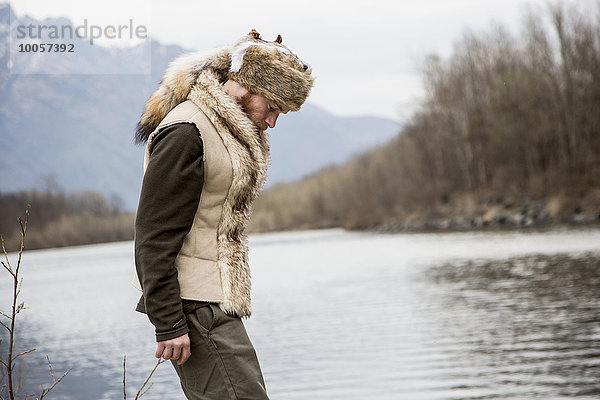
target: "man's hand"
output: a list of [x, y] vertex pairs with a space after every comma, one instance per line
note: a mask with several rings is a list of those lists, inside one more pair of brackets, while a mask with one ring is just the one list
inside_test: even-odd
[[190, 341], [187, 333], [183, 335], [173, 339], [162, 341], [157, 343], [156, 358], [160, 358], [161, 357], [166, 360], [171, 359], [177, 360], [178, 365], [184, 364], [191, 355], [190, 346]]

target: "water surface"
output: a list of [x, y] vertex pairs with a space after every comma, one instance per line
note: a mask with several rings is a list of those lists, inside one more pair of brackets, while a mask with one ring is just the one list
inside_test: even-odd
[[[383, 235], [332, 230], [255, 235], [250, 240], [250, 258], [253, 274], [253, 316], [245, 323], [258, 353], [271, 399], [559, 399], [600, 397], [600, 229], [585, 229], [530, 233], [512, 232]], [[122, 357], [127, 354], [129, 395], [131, 399], [154, 364], [154, 332], [145, 315], [133, 312], [139, 293], [129, 284], [133, 273], [132, 242], [118, 243], [26, 252], [23, 261], [24, 285], [22, 295], [29, 309], [24, 312], [20, 345], [38, 348], [29, 361], [29, 382], [45, 379], [44, 354], [50, 355], [56, 372], [74, 368], [52, 395], [52, 399], [122, 399]], [[184, 399], [171, 366], [162, 364], [145, 399]], [[6, 274], [0, 282], [0, 304], [8, 304], [9, 284]]]

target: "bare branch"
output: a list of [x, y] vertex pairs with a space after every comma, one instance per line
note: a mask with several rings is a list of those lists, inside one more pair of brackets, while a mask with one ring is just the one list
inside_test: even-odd
[[127, 396], [126, 391], [126, 355], [124, 355], [123, 362], [123, 390], [124, 400], [126, 400]]
[[0, 324], [6, 328], [10, 333], [11, 331], [10, 327], [5, 324], [4, 322], [0, 321]]
[[25, 223], [23, 224], [19, 218], [19, 222], [21, 226], [21, 243], [18, 255], [18, 259], [17, 264], [15, 271], [15, 275], [19, 275], [18, 274], [20, 267], [25, 241], [25, 237], [29, 215], [29, 213], [30, 205], [28, 205], [26, 209], [26, 214]]
[[144, 392], [141, 393], [139, 397], [140, 398], [145, 394], [147, 394], [145, 393], [149, 391], [148, 390], [152, 387], [153, 383], [152, 381], [148, 386], [144, 391]]
[[58, 384], [63, 380], [72, 369], [73, 368], [69, 368], [69, 370], [68, 370], [64, 373], [47, 389], [45, 389], [45, 393], [42, 394], [39, 399], [40, 400], [47, 394]]
[[[7, 263], [1, 262], [3, 268], [7, 270], [13, 278], [12, 305], [11, 313], [0, 312], [0, 316], [7, 318], [7, 322], [0, 321], [0, 324], [6, 328], [9, 332], [8, 343], [8, 351], [6, 360], [0, 359], [0, 364], [4, 366], [3, 370], [6, 374], [6, 383], [0, 390], [0, 400], [5, 400], [4, 393], [8, 387], [8, 395], [7, 399], [14, 400], [22, 387], [20, 376], [15, 387], [14, 376], [16, 360], [20, 357], [35, 351], [35, 349], [26, 350], [14, 355], [15, 339], [15, 325], [18, 314], [25, 309], [24, 302], [18, 303], [18, 298], [21, 292], [23, 281], [23, 277], [19, 278], [19, 273], [25, 242], [30, 206], [28, 205], [26, 211], [26, 217], [24, 222], [19, 218], [19, 222], [21, 229], [21, 245], [18, 254], [18, 260], [15, 268], [13, 269], [8, 256], [5, 245], [4, 237], [0, 234], [0, 240], [3, 252]], [[53, 381], [51, 386], [47, 390], [41, 385], [41, 394], [39, 398], [41, 399], [65, 377], [70, 370], [65, 373], [58, 380], [54, 375], [49, 357], [48, 362]], [[27, 399], [35, 395], [25, 394], [20, 396]]]
[[44, 398], [57, 384], [61, 382], [64, 377], [73, 369], [71, 368], [68, 370], [57, 379], [55, 377], [50, 360], [48, 356], [46, 356], [48, 363], [53, 382], [51, 386], [46, 389], [44, 389], [42, 385], [42, 391], [39, 398], [36, 400], [40, 400]]
[[20, 219], [22, 218], [18, 218], [18, 221], [20, 225], [21, 230], [21, 234], [24, 235], [26, 230], [26, 228], [25, 228], [22, 220]]
[[134, 400], [137, 400], [148, 390], [144, 391], [143, 390], [148, 383], [154, 373], [160, 364], [161, 364], [167, 361], [168, 360], [159, 359], [155, 366], [154, 367], [145, 381], [138, 391]]
[[46, 355], [46, 359], [47, 358], [50, 371], [53, 381], [54, 382], [56, 381], [53, 371], [51, 363], [48, 355]]
[[12, 274], [13, 274], [11, 265], [8, 257], [8, 253], [5, 248], [5, 243], [4, 238], [1, 234], [0, 236], [0, 240], [2, 247], [3, 253], [5, 256], [8, 267], [2, 262], [2, 265]]
[[34, 348], [20, 353], [13, 357], [13, 361], [17, 359], [19, 357], [33, 352], [37, 350]]
[[13, 273], [12, 271], [9, 267], [8, 268], [4, 262], [0, 262], [5, 269], [12, 275], [13, 275]]
[[22, 276], [18, 284], [17, 291], [17, 297], [20, 294], [23, 280]]

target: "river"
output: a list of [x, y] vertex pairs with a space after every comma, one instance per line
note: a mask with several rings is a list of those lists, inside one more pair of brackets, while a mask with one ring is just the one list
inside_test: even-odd
[[[257, 351], [271, 400], [358, 399], [559, 399], [600, 398], [600, 230], [590, 228], [527, 232], [488, 232], [428, 234], [375, 234], [329, 230], [251, 235], [250, 258], [253, 276], [253, 315], [245, 324]], [[155, 336], [146, 316], [133, 311], [139, 294], [130, 282], [134, 272], [132, 241], [86, 246], [24, 252], [22, 266], [24, 281], [21, 296], [28, 308], [22, 312], [19, 334], [20, 349], [37, 348], [26, 360], [25, 390], [32, 392], [39, 388], [31, 383], [49, 382], [44, 355], [51, 357], [55, 375], [71, 367], [72, 371], [47, 399], [82, 400], [123, 399], [122, 358], [127, 354], [127, 388], [131, 399], [154, 365]], [[172, 367], [168, 363], [160, 366], [144, 399], [184, 399]], [[0, 310], [8, 311], [10, 286], [7, 272], [0, 270]]]

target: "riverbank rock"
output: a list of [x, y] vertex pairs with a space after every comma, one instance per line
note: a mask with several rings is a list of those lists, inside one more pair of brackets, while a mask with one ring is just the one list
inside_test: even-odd
[[539, 199], [525, 198], [517, 200], [508, 198], [498, 198], [473, 204], [472, 198], [467, 201], [462, 201], [455, 204], [446, 204], [441, 207], [433, 207], [429, 213], [425, 215], [415, 213], [402, 220], [389, 221], [376, 227], [375, 230], [380, 232], [423, 231], [457, 231], [487, 229], [505, 229], [541, 227], [560, 225], [579, 225], [600, 224], [600, 202], [592, 202], [587, 199], [579, 204], [575, 201], [558, 196], [554, 196], [547, 199]]

